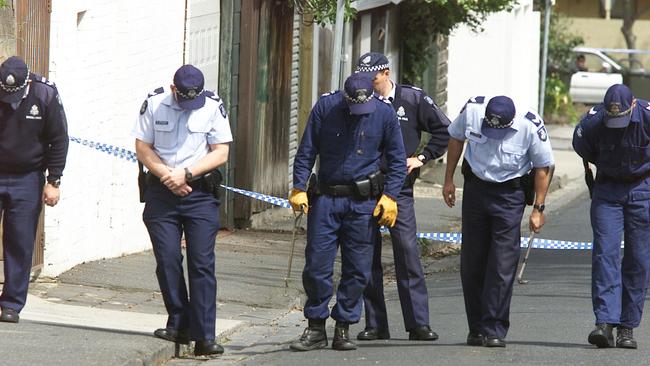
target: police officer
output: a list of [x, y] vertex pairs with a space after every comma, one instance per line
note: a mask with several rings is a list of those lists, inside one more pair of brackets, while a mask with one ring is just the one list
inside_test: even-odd
[[[648, 213], [650, 206], [650, 102], [634, 98], [628, 86], [617, 84], [610, 87], [605, 94], [604, 103], [593, 107], [582, 118], [574, 132], [573, 147], [582, 158], [596, 165], [597, 169], [591, 207], [591, 223], [593, 231], [592, 272], [592, 301], [597, 327], [588, 335], [588, 342], [600, 348], [613, 347], [637, 349], [637, 343], [633, 337], [633, 328], [639, 327], [647, 289], [650, 270], [650, 221]], [[622, 263], [620, 256], [620, 243], [623, 232], [625, 242]], [[617, 327], [616, 343], [613, 337], [613, 327]]]
[[[393, 249], [398, 290], [405, 327], [409, 333], [409, 340], [436, 340], [439, 336], [429, 327], [428, 295], [416, 237], [416, 220], [414, 208], [413, 187], [421, 167], [429, 161], [445, 154], [449, 138], [447, 127], [450, 123], [448, 118], [425, 92], [418, 88], [406, 85], [398, 85], [390, 79], [390, 63], [384, 54], [370, 51], [359, 58], [356, 72], [368, 72], [374, 74], [373, 84], [376, 93], [393, 107], [398, 117], [404, 142], [408, 175], [397, 197], [398, 215], [395, 227], [390, 229]], [[372, 276], [368, 286], [364, 292], [364, 301], [366, 328], [356, 336], [358, 340], [390, 339], [386, 309], [383, 291], [383, 270], [381, 264], [381, 256], [382, 242], [381, 235], [377, 234], [377, 240], [373, 258]], [[420, 144], [422, 130], [430, 133], [431, 137], [421, 153], [416, 155], [416, 151]]]
[[533, 168], [535, 201], [528, 225], [532, 231], [538, 232], [544, 224], [544, 202], [553, 171], [554, 161], [548, 136], [541, 118], [533, 112], [522, 110], [517, 114], [513, 101], [507, 96], [496, 96], [490, 100], [480, 95], [469, 100], [459, 115], [449, 127], [448, 159], [443, 194], [446, 204], [451, 208], [455, 203], [455, 190], [453, 175], [461, 154], [465, 139], [467, 144], [463, 165], [464, 181], [462, 208], [461, 277], [469, 330], [467, 345], [484, 345], [488, 347], [506, 347], [505, 339], [509, 326], [509, 312], [515, 274], [520, 252], [520, 224], [526, 203], [523, 178]]
[[[149, 169], [143, 218], [150, 236], [157, 265], [156, 273], [168, 315], [167, 326], [153, 332], [159, 338], [186, 344], [191, 340], [196, 340], [194, 353], [198, 356], [208, 356], [223, 353], [223, 348], [215, 342], [216, 300], [215, 256], [215, 240], [219, 227], [219, 200], [215, 192], [221, 179], [217, 168], [226, 162], [232, 137], [224, 103], [218, 96], [204, 89], [204, 75], [193, 65], [184, 65], [177, 70], [169, 90], [159, 88], [149, 95], [143, 104], [132, 134], [136, 139], [137, 158]], [[183, 273], [180, 239], [184, 232], [188, 260], [189, 298]]]
[[[19, 321], [19, 314], [26, 302], [37, 225], [43, 203], [51, 207], [55, 206], [59, 201], [61, 176], [65, 166], [69, 142], [66, 118], [59, 94], [55, 85], [43, 77], [30, 72], [28, 67], [21, 58], [14, 56], [9, 58], [0, 65], [0, 215], [3, 219], [4, 284], [0, 298], [0, 321], [15, 323]], [[43, 176], [47, 170], [47, 179]]]
[[[389, 105], [377, 99], [373, 94], [372, 75], [357, 72], [346, 79], [344, 91], [322, 96], [313, 108], [294, 162], [294, 186], [290, 195], [290, 202], [294, 209], [308, 212], [307, 245], [305, 251], [306, 262], [303, 273], [303, 283], [307, 297], [303, 312], [309, 324], [298, 341], [291, 344], [291, 349], [301, 351], [327, 347], [325, 321], [330, 315], [328, 304], [333, 294], [333, 267], [337, 249], [341, 247], [342, 273], [336, 297], [337, 301], [330, 314], [336, 321], [332, 348], [338, 350], [354, 350], [357, 346], [349, 338], [349, 324], [358, 322], [361, 315], [361, 297], [370, 277], [372, 258], [377, 224], [393, 226], [397, 215], [397, 198], [406, 174], [403, 143], [396, 114]], [[317, 155], [320, 159], [318, 193], [310, 199], [306, 196], [307, 181]], [[388, 167], [383, 175], [379, 169], [383, 157]]]

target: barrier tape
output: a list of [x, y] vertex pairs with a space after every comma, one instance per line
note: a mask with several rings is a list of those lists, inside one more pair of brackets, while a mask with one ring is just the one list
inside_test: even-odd
[[[79, 144], [134, 163], [138, 161], [135, 152], [131, 151], [111, 145], [96, 142], [71, 136], [69, 140]], [[592, 250], [592, 243], [588, 242], [577, 242], [557, 240], [534, 238], [532, 246], [537, 249], [566, 250]], [[225, 185], [221, 185], [224, 189], [258, 200], [269, 203], [273, 205], [285, 208], [291, 208], [287, 199], [276, 197]], [[460, 245], [462, 238], [462, 234], [455, 232], [447, 233], [417, 232], [417, 238], [446, 242]], [[527, 237], [521, 237], [521, 248], [527, 248], [529, 243]], [[388, 229], [382, 227], [382, 232], [388, 232]], [[623, 248], [623, 241], [620, 246]]]

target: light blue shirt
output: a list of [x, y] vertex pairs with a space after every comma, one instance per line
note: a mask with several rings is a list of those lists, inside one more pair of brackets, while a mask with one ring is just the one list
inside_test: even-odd
[[525, 175], [532, 168], [538, 168], [550, 166], [554, 164], [550, 141], [542, 119], [535, 113], [525, 109], [518, 108], [510, 133], [502, 140], [489, 138], [481, 133], [482, 123], [489, 97], [474, 97], [468, 102], [461, 113], [448, 127], [448, 131], [451, 137], [460, 141], [468, 141], [464, 156], [476, 176], [483, 180], [493, 182], [502, 182]]
[[183, 168], [190, 167], [210, 152], [209, 145], [227, 143], [233, 141], [229, 123], [223, 101], [217, 96], [206, 97], [205, 105], [201, 108], [196, 110], [183, 110], [177, 103], [171, 91], [165, 90], [161, 93], [150, 95], [143, 105], [138, 118], [132, 131], [132, 136], [139, 140], [153, 145], [153, 149], [164, 163], [171, 168], [179, 167]]

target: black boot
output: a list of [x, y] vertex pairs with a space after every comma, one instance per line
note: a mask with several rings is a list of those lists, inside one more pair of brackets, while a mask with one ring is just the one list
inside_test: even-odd
[[195, 342], [195, 347], [194, 352], [195, 356], [215, 356], [220, 355], [224, 353], [223, 347], [218, 344], [213, 340], [200, 340]]
[[341, 322], [337, 321], [335, 327], [334, 335], [332, 343], [332, 349], [345, 351], [348, 350], [357, 350], [357, 345], [350, 340], [349, 331], [349, 323]]
[[305, 329], [301, 337], [290, 345], [290, 349], [297, 351], [308, 351], [327, 347], [328, 343], [325, 327], [325, 319], [309, 319], [308, 327]]
[[600, 324], [596, 324], [596, 328], [589, 334], [588, 339], [588, 343], [595, 345], [599, 348], [607, 348], [615, 346], [613, 335], [613, 326], [610, 324], [598, 323]]
[[617, 330], [616, 347], [621, 348], [633, 349], [637, 349], [637, 343], [633, 336], [633, 330], [634, 329], [622, 326], [618, 326]]

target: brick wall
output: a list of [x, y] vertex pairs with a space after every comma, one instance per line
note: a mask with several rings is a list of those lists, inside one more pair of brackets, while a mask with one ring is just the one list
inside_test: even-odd
[[[50, 63], [50, 79], [57, 84], [67, 113], [70, 135], [134, 150], [134, 139], [129, 135], [141, 104], [147, 93], [157, 87], [171, 84], [173, 73], [183, 63], [184, 2], [175, 0], [89, 0], [85, 1], [53, 0]], [[150, 248], [150, 243], [141, 219], [142, 205], [138, 201], [137, 182], [137, 165], [71, 142], [66, 169], [62, 181], [60, 205], [46, 209], [45, 220], [46, 243], [43, 276], [54, 276], [82, 262], [136, 252]]]

